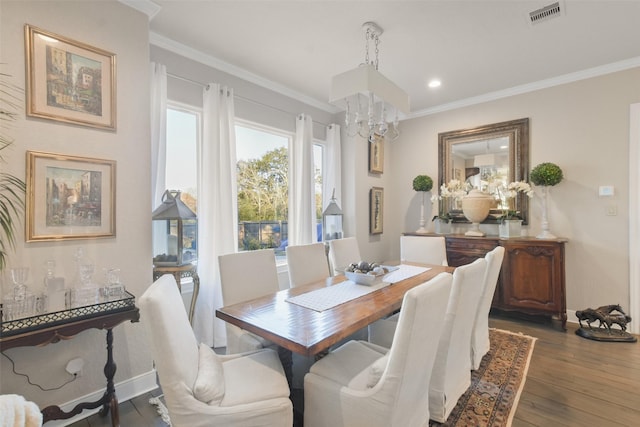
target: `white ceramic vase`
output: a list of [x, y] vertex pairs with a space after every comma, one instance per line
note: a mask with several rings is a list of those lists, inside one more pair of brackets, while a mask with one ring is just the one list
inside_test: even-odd
[[472, 228], [464, 234], [468, 236], [482, 237], [486, 234], [479, 230], [479, 224], [486, 219], [489, 214], [494, 199], [488, 194], [476, 189], [472, 189], [462, 200], [462, 210], [464, 215], [472, 224]]

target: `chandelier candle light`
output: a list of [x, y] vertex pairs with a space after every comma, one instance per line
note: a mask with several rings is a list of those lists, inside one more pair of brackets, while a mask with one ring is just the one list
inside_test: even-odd
[[[345, 126], [348, 135], [352, 137], [357, 134], [369, 141], [374, 134], [393, 140], [398, 137], [398, 112], [409, 114], [409, 96], [393, 82], [384, 76], [378, 71], [379, 57], [379, 37], [383, 31], [375, 22], [365, 22], [362, 27], [365, 34], [365, 61], [356, 68], [333, 77], [330, 96], [331, 103], [344, 105], [346, 107]], [[369, 59], [369, 46], [372, 41], [375, 47], [375, 59]], [[393, 118], [390, 121], [388, 115]]]

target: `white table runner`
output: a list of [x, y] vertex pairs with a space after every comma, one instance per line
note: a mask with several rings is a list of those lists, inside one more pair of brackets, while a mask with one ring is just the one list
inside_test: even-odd
[[401, 264], [398, 269], [383, 276], [380, 282], [370, 286], [360, 285], [348, 280], [335, 285], [319, 289], [286, 299], [287, 302], [317, 311], [324, 311], [330, 309], [339, 305], [368, 294], [389, 285], [416, 275], [429, 270], [428, 268]]

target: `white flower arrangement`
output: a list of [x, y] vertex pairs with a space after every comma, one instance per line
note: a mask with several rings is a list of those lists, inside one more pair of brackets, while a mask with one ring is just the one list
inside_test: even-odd
[[459, 202], [468, 192], [471, 188], [470, 184], [452, 178], [448, 183], [440, 185], [440, 194], [435, 194], [431, 196], [431, 202], [434, 203], [439, 202], [439, 214], [435, 217], [433, 219], [439, 218], [447, 222], [452, 218], [449, 213], [444, 211], [444, 203], [440, 203], [443, 199], [452, 198]]
[[534, 192], [530, 184], [525, 181], [518, 181], [509, 183], [505, 186], [501, 186], [497, 187], [497, 193], [503, 197], [509, 208], [502, 210], [504, 211], [502, 219], [521, 219], [516, 211], [510, 209], [512, 201], [517, 197], [518, 193], [523, 193], [530, 198], [534, 197]]

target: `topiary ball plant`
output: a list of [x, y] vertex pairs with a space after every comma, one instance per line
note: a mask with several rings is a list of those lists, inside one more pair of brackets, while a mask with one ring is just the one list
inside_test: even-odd
[[433, 186], [433, 182], [432, 178], [427, 175], [419, 175], [414, 178], [413, 183], [413, 190], [418, 191], [426, 192], [431, 190]]
[[563, 178], [563, 173], [561, 169], [558, 165], [549, 162], [545, 162], [538, 165], [533, 168], [530, 173], [530, 180], [534, 185], [543, 186], [554, 186], [561, 182]]

